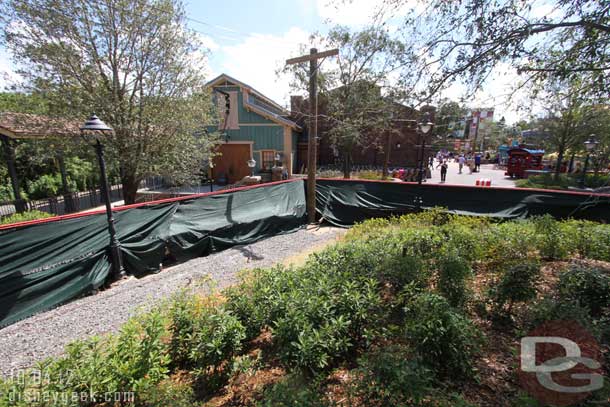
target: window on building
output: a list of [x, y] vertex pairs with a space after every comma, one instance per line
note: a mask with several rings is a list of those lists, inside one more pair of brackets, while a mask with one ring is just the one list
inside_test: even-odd
[[270, 171], [271, 169], [275, 164], [275, 151], [273, 150], [264, 150], [262, 151], [261, 152], [261, 169], [264, 171]]

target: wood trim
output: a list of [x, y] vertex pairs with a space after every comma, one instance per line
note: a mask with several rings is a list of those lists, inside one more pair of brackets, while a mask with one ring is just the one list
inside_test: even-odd
[[292, 175], [292, 167], [293, 169], [292, 162], [292, 134], [290, 126], [284, 126], [283, 141], [284, 149], [283, 153], [284, 157], [284, 165], [287, 169], [289, 177], [293, 176]]

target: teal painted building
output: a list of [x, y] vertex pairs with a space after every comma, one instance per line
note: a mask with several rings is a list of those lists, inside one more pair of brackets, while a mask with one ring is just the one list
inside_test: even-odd
[[[283, 107], [246, 84], [235, 79], [225, 74], [222, 74], [207, 83], [216, 98], [221, 115], [221, 119], [217, 129], [222, 135], [222, 143], [219, 147], [220, 156], [216, 158], [214, 168], [214, 177], [225, 175], [230, 182], [235, 182], [251, 172], [247, 165], [248, 159], [253, 158], [256, 162], [255, 173], [270, 173], [271, 169], [276, 162], [277, 156], [290, 175], [295, 171], [297, 144], [297, 137], [303, 129], [289, 118], [289, 113]], [[226, 112], [226, 97], [229, 101], [228, 116]]]

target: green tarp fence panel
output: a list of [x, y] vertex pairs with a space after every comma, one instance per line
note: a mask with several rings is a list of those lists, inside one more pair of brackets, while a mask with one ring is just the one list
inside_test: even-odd
[[523, 218], [536, 215], [549, 214], [557, 218], [574, 218], [610, 222], [610, 195], [575, 192], [509, 188], [478, 187], [430, 184], [419, 185], [414, 183], [356, 180], [321, 179], [317, 181], [316, 210], [326, 220], [335, 226], [346, 227], [369, 218], [404, 214], [434, 207], [443, 207], [456, 214], [494, 217], [508, 219]]
[[[137, 276], [158, 271], [167, 251], [178, 260], [185, 260], [241, 244], [248, 244], [263, 238], [294, 231], [305, 223], [306, 217], [304, 188], [302, 179], [191, 198], [168, 200], [162, 203], [142, 205], [114, 212], [116, 227], [127, 272]], [[88, 293], [105, 283], [112, 267], [108, 257], [109, 238], [105, 213], [89, 215], [0, 230], [0, 326], [4, 326]]]

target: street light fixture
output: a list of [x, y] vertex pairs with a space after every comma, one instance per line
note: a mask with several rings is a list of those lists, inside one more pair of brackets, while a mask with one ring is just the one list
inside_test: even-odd
[[579, 186], [582, 190], [585, 186], [585, 182], [586, 174], [588, 168], [588, 164], [591, 153], [593, 152], [599, 143], [595, 140], [595, 134], [591, 134], [588, 140], [587, 139], [584, 143], [587, 153], [584, 166], [583, 171], [581, 178], [579, 182]]
[[116, 232], [111, 205], [110, 192], [106, 170], [106, 166], [104, 156], [103, 146], [100, 140], [100, 136], [113, 132], [113, 129], [107, 125], [94, 114], [80, 128], [80, 135], [86, 142], [95, 148], [100, 168], [100, 184], [105, 203], [109, 234], [110, 236], [110, 252], [114, 279], [119, 279], [125, 277], [125, 271], [123, 267], [119, 241], [116, 236]]
[[247, 164], [250, 169], [250, 176], [253, 177], [253, 172], [256, 165], [256, 160], [255, 162], [254, 158], [250, 158], [247, 162]]
[[417, 124], [418, 134], [419, 132], [420, 150], [420, 155], [418, 175], [418, 184], [421, 185], [423, 178], [423, 163], [424, 159], [426, 135], [431, 131], [434, 125], [430, 120], [430, 112], [425, 112], [421, 122]]
[[214, 165], [214, 164], [211, 157], [208, 162], [209, 168], [209, 177], [208, 175], [210, 186], [210, 192], [213, 192], [213, 176], [212, 172]]

